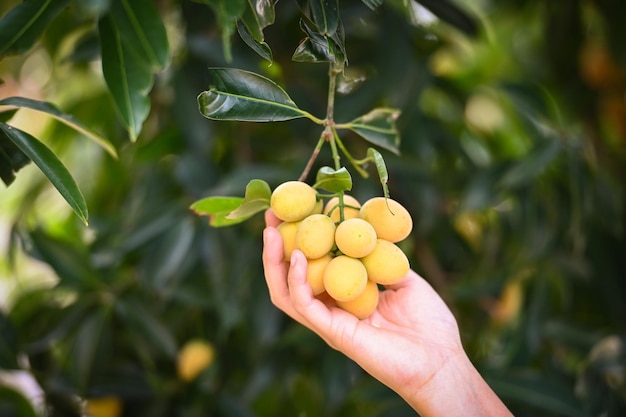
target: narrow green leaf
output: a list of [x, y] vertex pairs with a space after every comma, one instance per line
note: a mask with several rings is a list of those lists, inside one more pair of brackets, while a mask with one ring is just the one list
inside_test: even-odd
[[320, 33], [324, 35], [331, 36], [336, 32], [339, 20], [339, 11], [338, 0], [311, 0], [310, 3], [311, 15], [313, 20], [317, 26]]
[[240, 197], [235, 197], [215, 196], [213, 197], [208, 197], [194, 202], [190, 207], [196, 214], [209, 216], [209, 224], [213, 227], [223, 227], [241, 223], [246, 218], [230, 219], [227, 218], [228, 214], [235, 210], [242, 204], [244, 199]]
[[233, 220], [242, 218], [246, 219], [259, 212], [270, 208], [271, 189], [267, 182], [256, 179], [250, 181], [246, 187], [244, 199], [241, 205], [226, 216], [226, 219]]
[[83, 196], [71, 175], [65, 167], [48, 147], [29, 134], [6, 124], [0, 122], [0, 128], [19, 149], [37, 165], [46, 176], [57, 189], [81, 220], [87, 225], [88, 221], [88, 210]]
[[335, 61], [335, 51], [331, 46], [329, 38], [315, 31], [308, 25], [304, 19], [300, 19], [300, 28], [307, 36], [303, 39], [297, 47], [292, 56], [292, 60], [298, 62], [308, 62], [312, 63], [329, 62]]
[[507, 171], [503, 174], [499, 181], [499, 185], [506, 188], [510, 188], [522, 185], [532, 181], [543, 172], [559, 153], [561, 149], [560, 143], [556, 140], [549, 140], [544, 144], [534, 149], [525, 157], [515, 164]]
[[125, 45], [135, 49], [142, 58], [155, 70], [160, 70], [167, 66], [170, 56], [168, 41], [165, 27], [153, 0], [113, 0], [110, 9], [110, 15]]
[[215, 84], [207, 91], [202, 92], [198, 97], [199, 110], [203, 116], [215, 120], [231, 120], [261, 122], [283, 121], [298, 118], [306, 117], [319, 123], [321, 121], [305, 111], [300, 109], [296, 105], [284, 90], [272, 81], [262, 75], [239, 69], [217, 68], [210, 68], [210, 72]]
[[102, 53], [102, 67], [105, 80], [110, 91], [119, 114], [130, 135], [131, 140], [135, 141], [140, 133], [144, 122], [150, 112], [150, 101], [147, 95], [152, 87], [154, 78], [151, 70], [132, 50], [123, 40], [119, 31], [110, 17], [105, 17], [99, 21], [99, 30]]
[[21, 2], [0, 19], [0, 60], [3, 55], [23, 53], [32, 47], [50, 23], [68, 4], [70, 0], [29, 0]]
[[250, 36], [258, 43], [264, 43], [264, 38], [263, 29], [274, 23], [275, 17], [275, 9], [274, 11], [275, 0], [247, 0], [247, 6], [241, 18], [241, 20], [245, 25]]
[[1, 129], [0, 134], [0, 178], [8, 187], [14, 180], [17, 172], [31, 161], [13, 142], [5, 132]]
[[344, 166], [337, 170], [327, 166], [319, 168], [316, 178], [316, 181], [312, 188], [320, 188], [335, 193], [337, 192], [348, 191], [352, 189], [352, 179], [348, 170]]
[[96, 358], [96, 353], [101, 340], [102, 331], [106, 318], [104, 310], [95, 310], [86, 316], [82, 321], [79, 326], [74, 339], [72, 355], [71, 355], [74, 366], [74, 371], [78, 380], [79, 384], [82, 388], [86, 387], [91, 376]]
[[224, 54], [227, 62], [232, 61], [231, 42], [231, 36], [235, 31], [235, 24], [242, 16], [246, 9], [246, 0], [201, 0], [199, 1], [210, 6], [214, 12], [221, 31]]
[[388, 182], [388, 173], [386, 165], [382, 155], [376, 149], [372, 148], [368, 148], [367, 155], [370, 159], [374, 161], [377, 171], [380, 180], [382, 185], [384, 197], [389, 199]]
[[367, 141], [380, 147], [388, 150], [396, 154], [399, 154], [400, 137], [396, 127], [396, 121], [400, 115], [400, 111], [396, 109], [386, 108], [377, 108], [347, 124], [337, 125], [337, 128], [346, 128], [351, 130], [363, 137]]
[[237, 24], [237, 29], [240, 36], [248, 46], [260, 56], [271, 63], [273, 62], [273, 58], [271, 49], [268, 44], [262, 41], [256, 40], [249, 32], [246, 25], [244, 25], [240, 20]]
[[383, 1], [384, 0], [362, 0], [363, 3], [373, 10], [377, 9], [378, 7], [382, 5]]
[[117, 153], [113, 145], [105, 138], [85, 125], [73, 116], [60, 111], [56, 106], [48, 102], [40, 101], [22, 97], [11, 97], [0, 100], [0, 106], [14, 106], [22, 108], [26, 108], [37, 111], [44, 112], [89, 138], [98, 144], [112, 156], [117, 158]]
[[419, 3], [442, 20], [450, 24], [470, 36], [476, 36], [479, 32], [479, 28], [475, 19], [453, 2], [445, 0], [419, 0]]

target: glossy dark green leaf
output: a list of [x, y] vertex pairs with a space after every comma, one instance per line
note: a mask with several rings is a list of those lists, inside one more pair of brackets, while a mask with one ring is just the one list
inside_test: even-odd
[[6, 124], [0, 122], [0, 128], [9, 139], [29, 158], [35, 163], [60, 193], [81, 220], [86, 224], [88, 223], [88, 209], [84, 198], [80, 190], [71, 175], [66, 168], [50, 149], [41, 142], [29, 134]]
[[352, 190], [352, 178], [349, 172], [344, 166], [337, 170], [326, 166], [319, 169], [316, 176], [316, 181], [313, 187], [317, 189], [320, 188], [334, 193]]
[[383, 1], [384, 0], [362, 0], [363, 3], [373, 10], [377, 9], [378, 7], [382, 5]]
[[201, 2], [210, 6], [213, 10], [216, 16], [218, 24], [221, 30], [223, 51], [226, 61], [230, 62], [232, 59], [232, 54], [231, 37], [235, 30], [235, 24], [243, 15], [246, 9], [246, 0], [201, 0]]
[[39, 415], [35, 410], [30, 400], [26, 398], [21, 389], [15, 388], [8, 384], [4, 383], [0, 385], [0, 409], [3, 417], [38, 417]]
[[271, 49], [267, 43], [263, 41], [259, 41], [252, 37], [248, 30], [246, 25], [244, 25], [241, 21], [237, 23], [237, 29], [240, 36], [248, 46], [260, 56], [272, 64], [273, 61], [272, 53]]
[[74, 7], [76, 8], [76, 14], [82, 17], [100, 18], [107, 13], [111, 5], [112, 0], [73, 0]]
[[311, 16], [319, 31], [323, 35], [331, 36], [336, 32], [339, 21], [339, 9], [338, 0], [310, 0]]
[[197, 201], [192, 204], [190, 208], [198, 215], [205, 215], [209, 216], [209, 224], [214, 227], [221, 227], [228, 226], [240, 223], [246, 218], [230, 219], [227, 218], [228, 214], [238, 208], [242, 203], [244, 199], [241, 197], [236, 197], [216, 196], [214, 197], [208, 197]]
[[131, 47], [155, 70], [162, 69], [167, 66], [170, 58], [169, 46], [165, 27], [153, 0], [111, 0], [110, 15], [125, 46]]
[[275, 0], [247, 0], [248, 5], [240, 19], [244, 24], [250, 36], [258, 43], [263, 44], [264, 42], [264, 38], [263, 29], [273, 24], [275, 19]]
[[454, 3], [447, 0], [419, 0], [418, 2], [427, 9], [442, 20], [452, 25], [458, 29], [469, 35], [474, 36], [478, 35], [479, 29], [478, 24], [474, 18]]
[[8, 187], [14, 180], [17, 172], [31, 161], [21, 149], [15, 145], [6, 133], [2, 130], [0, 130], [0, 178]]
[[343, 29], [337, 30], [332, 37], [323, 35], [315, 31], [312, 27], [308, 25], [304, 19], [301, 19], [300, 26], [303, 32], [307, 35], [300, 43], [297, 47], [292, 56], [292, 60], [298, 62], [320, 63], [321, 62], [346, 62], [345, 49], [343, 45]]
[[297, 106], [284, 90], [272, 81], [265, 77], [255, 73], [239, 69], [213, 68], [210, 71], [214, 84], [210, 89], [201, 93], [198, 97], [199, 110], [203, 116], [215, 120], [232, 120], [261, 122], [282, 121], [305, 117], [317, 120], [307, 112], [300, 109]]
[[117, 153], [110, 141], [98, 133], [91, 129], [82, 122], [72, 115], [63, 112], [51, 103], [23, 97], [10, 97], [0, 100], [0, 106], [14, 106], [33, 110], [45, 113], [49, 115], [91, 139], [99, 145], [113, 157], [117, 157]]
[[8, 109], [10, 110], [6, 110], [0, 111], [0, 122], [2, 122], [6, 123], [12, 119], [15, 115], [17, 113], [18, 109]]
[[153, 84], [153, 74], [151, 69], [124, 41], [118, 29], [108, 16], [99, 21], [99, 30], [102, 53], [102, 67], [105, 80], [112, 95], [115, 106], [127, 130], [132, 141], [136, 140], [142, 129], [142, 126], [150, 111], [150, 101], [148, 94]]
[[375, 165], [380, 181], [382, 185], [384, 197], [389, 198], [388, 183], [388, 171], [382, 154], [373, 148], [368, 148], [367, 157], [373, 161]]
[[399, 155], [400, 137], [396, 125], [396, 121], [400, 115], [400, 111], [396, 109], [386, 108], [377, 108], [362, 116], [344, 125], [337, 125], [337, 128], [347, 128], [355, 132], [371, 143]]
[[21, 2], [12, 9], [0, 19], [0, 60], [4, 55], [22, 53], [31, 48], [55, 17], [69, 4], [69, 0], [29, 0]]
[[265, 181], [256, 179], [249, 182], [246, 187], [244, 199], [241, 205], [226, 216], [226, 219], [233, 220], [244, 218], [246, 219], [257, 213], [268, 209], [270, 205], [271, 191], [270, 187]]

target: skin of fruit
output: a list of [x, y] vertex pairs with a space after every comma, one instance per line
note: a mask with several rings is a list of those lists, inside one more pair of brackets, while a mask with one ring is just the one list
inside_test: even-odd
[[[343, 197], [344, 205], [353, 206], [351, 207], [344, 207], [344, 220], [359, 217], [359, 209], [361, 206], [360, 202], [355, 198], [349, 195], [344, 195]], [[340, 207], [335, 208], [339, 203], [339, 197], [333, 197], [325, 204], [323, 214], [330, 215], [331, 219], [336, 223], [340, 223]]]
[[355, 258], [361, 258], [371, 253], [375, 248], [377, 241], [377, 235], [373, 226], [366, 221], [360, 218], [352, 218], [341, 222], [337, 227], [335, 233], [335, 242], [339, 250], [346, 255]]
[[181, 349], [177, 358], [177, 371], [180, 378], [185, 381], [193, 381], [198, 375], [212, 364], [215, 358], [215, 351], [213, 345], [206, 341], [202, 340], [189, 340]]
[[377, 284], [369, 279], [362, 293], [352, 300], [348, 301], [337, 301], [337, 305], [344, 310], [352, 314], [360, 319], [364, 319], [370, 316], [377, 308], [379, 299], [379, 292]]
[[284, 261], [289, 261], [291, 257], [292, 252], [296, 247], [296, 239], [295, 239], [298, 226], [299, 226], [300, 222], [283, 222], [278, 225], [277, 229], [281, 235], [283, 242]]
[[389, 198], [379, 197], [375, 197], [366, 201], [360, 209], [360, 217], [372, 225], [376, 231], [378, 238], [384, 239], [391, 242], [398, 242], [406, 238], [411, 232], [413, 225], [412, 219], [407, 209], [397, 202]]
[[296, 248], [302, 251], [307, 259], [316, 259], [321, 257], [330, 252], [334, 245], [334, 236], [336, 227], [333, 221], [328, 216], [321, 214], [313, 214], [301, 221], [296, 232]]
[[300, 221], [313, 212], [317, 203], [316, 192], [310, 185], [300, 181], [288, 181], [277, 186], [270, 196], [270, 206], [277, 217], [282, 220], [288, 222]]
[[307, 264], [307, 273], [306, 278], [310, 286], [311, 286], [313, 295], [316, 296], [321, 294], [325, 291], [324, 284], [324, 272], [328, 264], [333, 258], [330, 254], [326, 254], [320, 258], [314, 259], [309, 260]]
[[378, 239], [375, 249], [368, 255], [362, 258], [361, 261], [366, 268], [369, 279], [379, 284], [388, 285], [394, 284], [402, 280], [409, 271], [410, 265], [407, 257], [401, 249], [395, 244], [383, 239]]
[[367, 282], [367, 272], [360, 260], [343, 255], [341, 255], [332, 259], [327, 266], [324, 272], [324, 287], [328, 294], [334, 299], [338, 301], [349, 301], [354, 299], [362, 293], [366, 286]]
[[85, 411], [86, 416], [91, 417], [117, 417], [121, 416], [122, 410], [122, 401], [117, 396], [105, 396], [107, 397], [91, 398], [86, 400]]

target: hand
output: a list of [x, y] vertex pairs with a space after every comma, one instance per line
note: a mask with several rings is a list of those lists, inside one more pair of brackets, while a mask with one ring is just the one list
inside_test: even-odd
[[[282, 238], [275, 228], [280, 222], [269, 209], [265, 216], [267, 226], [264, 232], [264, 245], [263, 260], [266, 279], [272, 302], [287, 314], [322, 337], [330, 346], [342, 352], [356, 362], [366, 371], [397, 392], [419, 412], [425, 417], [431, 412], [443, 412], [439, 387], [445, 387], [447, 394], [457, 395], [461, 392], [445, 385], [462, 376], [464, 383], [468, 383], [465, 377], [475, 377], [475, 371], [464, 352], [455, 318], [443, 301], [427, 282], [411, 270], [401, 282], [387, 287], [380, 295], [378, 307], [370, 317], [361, 320], [335, 306], [325, 303], [322, 298], [315, 298], [306, 280], [307, 260], [299, 250], [295, 250], [289, 263], [283, 260]], [[466, 405], [458, 409], [468, 415]]]

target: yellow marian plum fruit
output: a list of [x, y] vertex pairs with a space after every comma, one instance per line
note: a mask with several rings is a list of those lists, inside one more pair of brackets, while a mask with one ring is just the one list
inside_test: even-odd
[[364, 319], [370, 316], [376, 309], [378, 305], [379, 296], [379, 292], [377, 284], [369, 279], [363, 292], [354, 299], [349, 301], [337, 301], [337, 305], [344, 310], [352, 314], [360, 319]]
[[[359, 217], [359, 209], [361, 205], [357, 199], [349, 195], [343, 195], [344, 209], [344, 220]], [[340, 216], [339, 197], [332, 197], [326, 204], [324, 208], [323, 214], [329, 215], [335, 223], [340, 223]], [[350, 206], [352, 207], [345, 207]]]
[[366, 269], [360, 260], [343, 255], [341, 255], [332, 259], [326, 267], [324, 274], [324, 285], [325, 289], [332, 298], [338, 301], [349, 301], [354, 299], [363, 292], [368, 281]]
[[407, 209], [397, 202], [389, 198], [379, 197], [374, 197], [365, 202], [360, 209], [360, 217], [372, 225], [376, 231], [378, 238], [384, 239], [391, 242], [398, 242], [406, 238], [411, 232], [413, 225], [412, 219]]
[[360, 218], [352, 218], [342, 222], [336, 227], [335, 236], [335, 242], [339, 250], [346, 255], [355, 258], [361, 258], [367, 255], [373, 251], [376, 245], [377, 239], [377, 235], [373, 226], [366, 221]]
[[311, 286], [313, 295], [317, 296], [321, 294], [325, 291], [324, 284], [324, 272], [328, 263], [334, 258], [328, 253], [320, 258], [308, 260], [307, 265], [307, 272], [306, 277], [309, 284]]
[[300, 222], [283, 222], [278, 225], [277, 229], [281, 235], [283, 242], [284, 260], [289, 261], [291, 257], [292, 252], [296, 247], [296, 232]]
[[203, 340], [190, 340], [183, 346], [179, 352], [177, 360], [177, 371], [180, 378], [185, 381], [191, 381], [196, 378], [199, 374], [207, 368], [213, 363], [215, 355], [215, 351], [212, 344]]
[[313, 211], [317, 203], [316, 192], [310, 185], [300, 181], [288, 181], [277, 186], [272, 193], [270, 199], [270, 206], [277, 217], [282, 220], [288, 222], [295, 222], [303, 219]]
[[330, 252], [334, 245], [335, 224], [329, 217], [323, 214], [313, 214], [301, 221], [296, 232], [296, 248], [302, 251], [307, 259], [315, 259], [323, 256]]
[[324, 203], [322, 199], [318, 199], [320, 200], [317, 200], [315, 205], [313, 209], [309, 214], [309, 215], [314, 214], [321, 214], [323, 213]]
[[398, 246], [391, 242], [383, 239], [378, 239], [374, 250], [368, 255], [362, 258], [361, 261], [366, 268], [369, 279], [379, 284], [390, 285], [401, 281], [409, 271], [410, 265], [406, 255]]
[[122, 413], [122, 401], [117, 396], [108, 396], [104, 397], [92, 398], [86, 400], [85, 407], [85, 415], [89, 417], [119, 417]]

